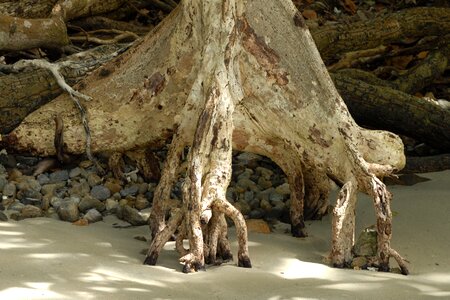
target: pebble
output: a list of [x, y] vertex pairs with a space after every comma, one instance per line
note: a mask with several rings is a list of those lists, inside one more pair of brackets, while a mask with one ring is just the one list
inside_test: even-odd
[[98, 185], [91, 188], [90, 195], [95, 198], [101, 201], [105, 201], [107, 199], [111, 196], [111, 192], [107, 187], [100, 185]]
[[135, 226], [147, 225], [148, 221], [142, 217], [137, 210], [127, 205], [123, 205], [125, 206], [119, 206], [118, 210], [117, 211], [117, 216], [121, 219]]
[[117, 207], [119, 206], [119, 202], [117, 200], [113, 199], [110, 198], [105, 201], [105, 208], [108, 213], [116, 213]]
[[13, 210], [16, 211], [21, 212], [22, 210], [25, 206], [24, 204], [18, 201], [16, 201], [9, 206], [9, 210]]
[[67, 200], [62, 202], [61, 203], [57, 210], [58, 215], [61, 220], [69, 222], [74, 222], [76, 221], [80, 218], [79, 215], [78, 205], [73, 201]]
[[271, 233], [270, 227], [269, 227], [268, 223], [261, 219], [247, 219], [246, 222], [248, 231], [251, 232], [262, 233], [267, 234]]
[[248, 215], [250, 213], [251, 209], [251, 208], [247, 202], [243, 201], [239, 201], [235, 203], [234, 202], [234, 206], [244, 215]]
[[112, 178], [111, 178], [107, 180], [104, 185], [106, 187], [110, 190], [112, 194], [119, 193], [122, 188], [122, 187], [119, 181]]
[[72, 178], [73, 178], [81, 176], [82, 172], [82, 169], [80, 167], [76, 167], [76, 168], [71, 169], [69, 173], [69, 177]]
[[290, 187], [288, 183], [283, 183], [275, 188], [276, 193], [277, 193], [284, 196], [286, 195], [290, 195]]
[[8, 182], [4, 187], [2, 192], [3, 194], [3, 196], [11, 197], [15, 197], [16, 195], [16, 185], [14, 183]]
[[98, 210], [94, 209], [90, 209], [84, 216], [84, 218], [90, 223], [94, 223], [103, 220], [103, 216], [102, 215]]
[[3, 212], [0, 211], [0, 221], [1, 221], [5, 222], [9, 220], [8, 219], [7, 215]]
[[79, 210], [84, 213], [88, 211], [90, 209], [94, 208], [100, 211], [104, 211], [105, 209], [105, 204], [99, 200], [92, 197], [93, 196], [87, 195], [83, 197], [78, 205]]
[[92, 187], [98, 185], [100, 185], [102, 182], [102, 180], [100, 176], [94, 173], [89, 173], [87, 177], [87, 182], [91, 188]]
[[50, 178], [45, 174], [40, 174], [37, 176], [37, 180], [41, 186], [46, 184], [50, 183]]
[[0, 165], [0, 175], [6, 175], [7, 174], [6, 169], [1, 163]]
[[133, 185], [128, 187], [127, 187], [123, 189], [120, 191], [120, 195], [123, 197], [131, 196], [135, 196], [138, 193], [139, 189], [139, 185]]
[[72, 182], [71, 185], [72, 185], [68, 192], [69, 192], [70, 195], [76, 195], [81, 196], [81, 197], [86, 195], [89, 194], [91, 188], [87, 181], [83, 179], [82, 179], [78, 182]]
[[134, 205], [136, 209], [140, 210], [144, 209], [148, 207], [150, 203], [144, 195], [141, 194], [136, 197], [136, 200]]
[[264, 210], [260, 208], [257, 208], [253, 210], [249, 213], [249, 218], [252, 219], [260, 219], [264, 217], [265, 216], [265, 212]]
[[21, 212], [21, 216], [24, 218], [32, 218], [44, 216], [42, 210], [38, 207], [31, 205], [26, 205], [22, 208]]
[[66, 181], [69, 179], [69, 172], [66, 170], [59, 170], [50, 174], [49, 177], [50, 183], [54, 183]]
[[50, 194], [54, 195], [56, 192], [56, 190], [61, 188], [65, 187], [66, 183], [67, 182], [61, 182], [57, 183], [51, 183], [43, 185], [41, 189], [41, 193], [44, 195]]

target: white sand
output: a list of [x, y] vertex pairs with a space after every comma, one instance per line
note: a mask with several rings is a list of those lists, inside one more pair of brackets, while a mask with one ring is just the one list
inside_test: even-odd
[[[156, 267], [141, 265], [144, 257], [140, 252], [147, 244], [132, 238], [137, 235], [149, 235], [146, 226], [117, 230], [110, 225], [116, 220], [110, 216], [106, 221], [83, 227], [78, 227], [67, 223], [45, 218], [31, 219], [18, 222], [0, 222], [0, 299], [222, 299], [450, 299], [450, 171], [422, 175], [433, 180], [409, 187], [397, 186], [389, 187], [394, 194], [393, 211], [398, 213], [394, 219], [393, 247], [411, 261], [411, 275], [406, 276], [389, 273], [333, 269], [320, 262], [330, 248], [330, 220], [307, 222], [309, 237], [305, 239], [296, 239], [285, 233], [283, 226], [278, 226], [275, 232], [267, 235], [251, 233], [249, 237], [253, 269], [239, 268], [232, 263], [216, 267], [209, 267], [206, 272], [186, 275], [181, 273], [173, 243], [166, 245]], [[372, 206], [368, 198], [360, 197], [358, 212], [358, 230], [374, 223]], [[236, 244], [232, 235], [234, 250], [236, 252]], [[396, 267], [395, 261], [391, 261], [391, 266]]]

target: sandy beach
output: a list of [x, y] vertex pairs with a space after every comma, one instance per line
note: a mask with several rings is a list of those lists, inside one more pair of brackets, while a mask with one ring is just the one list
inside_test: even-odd
[[[329, 216], [321, 221], [307, 221], [309, 237], [304, 239], [293, 238], [286, 232], [287, 226], [280, 223], [271, 234], [249, 233], [250, 253], [253, 265], [252, 269], [238, 268], [233, 262], [220, 266], [208, 267], [206, 272], [182, 274], [173, 242], [167, 244], [158, 261], [158, 267], [142, 266], [144, 256], [141, 252], [148, 244], [133, 237], [150, 235], [147, 226], [117, 229], [111, 225], [118, 220], [112, 216], [100, 222], [87, 226], [78, 226], [48, 218], [27, 219], [19, 222], [0, 222], [0, 299], [274, 299], [450, 299], [450, 170], [444, 172], [421, 174], [431, 180], [411, 186], [390, 186], [389, 190], [394, 194], [392, 209], [394, 213], [392, 247], [410, 261], [411, 275], [406, 276], [390, 273], [334, 269], [322, 263], [329, 250], [331, 229]], [[374, 213], [371, 200], [361, 194], [359, 198], [357, 217], [358, 231], [374, 223]], [[233, 249], [236, 256], [236, 244], [232, 229], [230, 232]], [[395, 261], [391, 259], [391, 266], [396, 267]]]

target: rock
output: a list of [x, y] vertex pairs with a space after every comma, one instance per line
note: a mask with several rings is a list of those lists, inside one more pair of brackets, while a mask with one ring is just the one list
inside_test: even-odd
[[257, 208], [253, 210], [249, 213], [249, 218], [252, 219], [260, 219], [264, 217], [265, 213], [265, 211], [264, 210], [260, 208]]
[[[24, 205], [30, 205], [41, 206], [42, 200], [42, 196], [40, 193], [32, 191], [29, 192], [31, 193], [26, 193], [20, 197], [18, 197]], [[20, 190], [18, 194], [22, 192]]]
[[377, 252], [377, 232], [374, 225], [369, 227], [368, 227], [362, 231], [357, 240], [354, 246], [353, 251], [356, 256], [375, 256]]
[[138, 194], [142, 194], [142, 195], [146, 193], [148, 190], [149, 185], [148, 184], [144, 182], [145, 183], [140, 183], [139, 185]]
[[69, 174], [67, 170], [59, 170], [54, 172], [49, 175], [50, 183], [54, 183], [67, 181], [69, 178]]
[[61, 220], [69, 222], [74, 222], [78, 220], [79, 218], [79, 213], [78, 206], [74, 201], [66, 200], [67, 201], [62, 201], [60, 205], [57, 210], [58, 215]]
[[9, 216], [9, 218], [13, 220], [18, 221], [22, 219], [20, 212], [16, 211], [10, 211]]
[[32, 218], [39, 217], [43, 216], [42, 210], [38, 207], [31, 205], [26, 205], [22, 208], [21, 213], [22, 217], [25, 218]]
[[133, 185], [128, 187], [127, 187], [123, 189], [120, 191], [120, 195], [123, 197], [131, 196], [135, 196], [137, 193], [139, 189], [139, 185]]
[[250, 203], [254, 198], [254, 192], [252, 191], [246, 191], [244, 194], [244, 201], [247, 201], [245, 202]]
[[251, 209], [251, 208], [247, 202], [243, 201], [239, 201], [235, 203], [234, 202], [234, 206], [244, 215], [248, 215], [250, 213]]
[[279, 194], [284, 196], [289, 195], [290, 195], [290, 187], [288, 183], [283, 183], [275, 188], [275, 191]]
[[91, 188], [90, 195], [95, 198], [101, 201], [103, 201], [107, 199], [111, 196], [111, 192], [107, 187], [100, 185], [98, 185]]
[[6, 169], [1, 163], [0, 166], [0, 175], [7, 175]]
[[14, 168], [10, 170], [8, 176], [9, 181], [20, 181], [20, 179], [23, 175], [21, 171], [16, 168]]
[[78, 182], [72, 182], [72, 186], [68, 191], [70, 195], [76, 195], [82, 197], [88, 194], [89, 194], [91, 188], [90, 187], [90, 186], [85, 179], [80, 179], [80, 181]]
[[242, 178], [237, 181], [237, 186], [239, 186], [243, 188], [244, 190], [248, 190], [257, 191], [259, 190], [256, 184], [256, 183], [251, 180], [247, 178]]
[[25, 206], [25, 205], [16, 200], [16, 201], [9, 206], [9, 210], [13, 210], [16, 211], [21, 212], [22, 210]]
[[357, 269], [361, 269], [367, 267], [367, 259], [363, 256], [359, 256], [361, 257], [357, 257], [353, 258], [351, 265], [352, 268]]
[[248, 202], [252, 210], [259, 208], [260, 208], [260, 201], [257, 199], [253, 199], [249, 202]]
[[277, 205], [277, 203], [282, 202], [283, 202], [284, 198], [284, 196], [280, 194], [275, 191], [269, 194], [269, 200], [272, 205]]
[[[49, 203], [56, 209], [58, 209], [63, 201], [64, 200], [56, 196], [51, 196]], [[73, 201], [72, 201], [72, 202], [76, 203]]]
[[116, 200], [110, 198], [105, 201], [105, 208], [108, 213], [115, 213], [119, 205], [119, 202]]
[[46, 184], [50, 183], [50, 178], [45, 174], [39, 174], [36, 179], [37, 179], [37, 180], [41, 186]]
[[6, 214], [0, 211], [0, 221], [6, 222], [7, 220], [8, 222], [8, 218]]
[[32, 156], [28, 156], [16, 155], [15, 158], [17, 163], [20, 164], [29, 166], [33, 166], [37, 164], [40, 158]]
[[50, 194], [54, 195], [56, 194], [56, 190], [59, 189], [64, 188], [66, 184], [66, 182], [61, 182], [57, 183], [52, 183], [43, 185], [41, 189], [41, 193], [44, 195]]
[[72, 178], [73, 178], [81, 176], [82, 172], [82, 169], [80, 167], [76, 167], [76, 168], [71, 169], [69, 173], [69, 177]]
[[261, 219], [247, 219], [246, 222], [248, 231], [251, 232], [262, 233], [267, 234], [271, 233], [270, 227], [269, 227], [268, 223]]
[[110, 190], [112, 194], [119, 193], [122, 188], [120, 181], [112, 178], [111, 178], [107, 180], [104, 185], [106, 187]]
[[114, 193], [112, 196], [112, 198], [118, 201], [122, 199], [122, 195], [121, 197], [120, 193], [116, 192], [118, 193]]
[[272, 206], [268, 200], [264, 199], [260, 201], [260, 205], [261, 209], [262, 209], [266, 212], [270, 211], [272, 208]]
[[244, 153], [240, 153], [236, 158], [238, 161], [244, 164], [251, 166], [257, 167], [257, 163], [262, 159], [262, 157], [256, 154], [247, 152], [242, 152]]
[[123, 220], [135, 226], [147, 225], [147, 220], [146, 220], [141, 216], [137, 210], [127, 205], [123, 206], [119, 206], [117, 215]]
[[85, 219], [90, 223], [94, 223], [103, 220], [103, 216], [102, 215], [98, 210], [94, 209], [90, 209], [84, 216], [84, 220]]
[[257, 167], [256, 170], [257, 174], [258, 174], [262, 177], [267, 180], [271, 180], [270, 179], [273, 174], [273, 171], [269, 169], [262, 167]]
[[97, 209], [99, 211], [104, 211], [105, 209], [105, 204], [99, 200], [92, 197], [93, 196], [87, 195], [83, 197], [78, 205], [79, 210], [84, 213], [93, 208]]
[[234, 187], [228, 187], [226, 191], [226, 199], [230, 202], [232, 203], [235, 202], [236, 196], [236, 192]]
[[244, 179], [248, 179], [253, 175], [254, 171], [252, 169], [246, 168], [241, 174], [237, 176], [237, 181]]
[[272, 182], [270, 180], [263, 177], [259, 177], [258, 181], [257, 182], [258, 186], [263, 190], [267, 189], [271, 187], [272, 187]]
[[4, 187], [8, 182], [8, 179], [7, 181], [6, 175], [2, 174], [1, 176], [0, 174], [0, 191], [3, 191]]
[[86, 161], [82, 161], [79, 163], [79, 167], [83, 169], [86, 169], [92, 166], [93, 166], [93, 162], [89, 160], [84, 160]]
[[274, 206], [270, 211], [266, 211], [266, 213], [264, 219], [267, 220], [276, 220], [280, 218], [283, 212], [283, 207], [278, 206]]
[[3, 194], [3, 196], [10, 197], [14, 198], [16, 195], [16, 185], [14, 183], [8, 182], [4, 187], [2, 192]]
[[101, 177], [94, 173], [89, 173], [87, 176], [87, 182], [91, 188], [92, 187], [98, 185], [99, 185], [103, 182], [102, 181]]
[[135, 208], [139, 210], [140, 210], [144, 209], [148, 207], [150, 203], [145, 196], [140, 194], [140, 195], [137, 196], [135, 203]]
[[40, 192], [41, 188], [41, 186], [37, 180], [33, 177], [27, 176], [23, 176], [20, 181], [16, 184], [16, 186], [19, 191], [17, 194], [22, 194], [17, 198], [21, 199], [25, 197], [27, 197], [37, 199], [41, 199], [42, 196]]

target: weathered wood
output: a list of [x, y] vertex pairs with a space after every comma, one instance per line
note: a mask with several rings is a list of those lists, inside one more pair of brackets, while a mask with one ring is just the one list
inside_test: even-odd
[[360, 80], [356, 80], [336, 73], [331, 75], [337, 88], [344, 99], [352, 115], [359, 124], [372, 128], [378, 128], [394, 132], [408, 136], [425, 143], [437, 149], [441, 149], [446, 151], [450, 150], [450, 110], [445, 109], [435, 103], [422, 98], [415, 97], [391, 88], [369, 84]]
[[387, 43], [398, 42], [406, 37], [415, 38], [434, 35], [439, 36], [450, 33], [450, 8], [417, 7], [377, 17], [367, 21], [362, 21], [349, 24], [336, 24], [326, 25], [311, 29], [312, 34], [314, 39], [323, 59], [327, 61], [336, 57], [345, 52], [366, 49], [371, 49]]
[[[24, 118], [33, 111], [50, 101], [62, 93], [62, 90], [57, 83], [55, 78], [49, 70], [43, 69], [31, 69], [26, 71], [0, 76], [0, 89], [2, 92], [0, 95], [0, 134], [5, 134], [17, 127]], [[116, 45], [100, 46], [82, 53], [69, 56], [56, 63], [61, 66], [61, 72], [68, 83], [72, 85], [81, 80], [89, 73], [108, 61], [125, 51], [130, 46], [122, 44]], [[110, 71], [103, 69], [103, 72], [106, 76]]]

